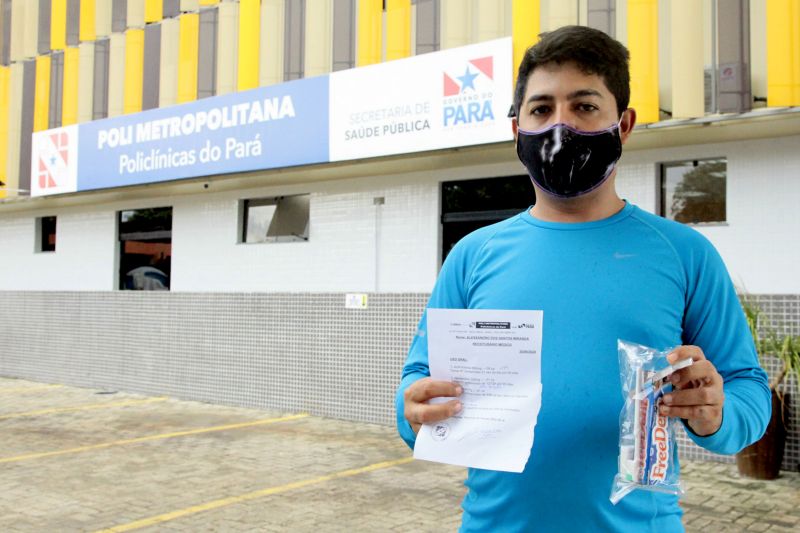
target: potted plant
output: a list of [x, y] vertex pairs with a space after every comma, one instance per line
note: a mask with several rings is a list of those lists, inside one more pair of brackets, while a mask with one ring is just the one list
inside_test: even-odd
[[737, 466], [741, 475], [758, 479], [774, 479], [778, 477], [784, 453], [790, 397], [786, 389], [786, 381], [793, 374], [800, 384], [800, 337], [779, 333], [771, 329], [762, 334], [758, 327], [761, 310], [757, 303], [750, 297], [744, 297], [743, 306], [750, 330], [760, 359], [764, 362], [770, 358], [775, 358], [779, 362], [777, 374], [770, 380], [769, 387], [772, 394], [772, 416], [764, 436], [758, 441], [739, 452], [736, 457]]

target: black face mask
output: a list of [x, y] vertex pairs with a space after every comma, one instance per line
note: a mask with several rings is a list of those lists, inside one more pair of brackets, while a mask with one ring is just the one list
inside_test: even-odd
[[518, 157], [526, 168], [533, 182], [548, 193], [558, 197], [571, 198], [583, 195], [599, 187], [611, 174], [622, 153], [622, 147], [618, 123], [604, 130], [592, 132], [578, 130], [560, 123], [538, 131], [518, 130], [517, 149]]

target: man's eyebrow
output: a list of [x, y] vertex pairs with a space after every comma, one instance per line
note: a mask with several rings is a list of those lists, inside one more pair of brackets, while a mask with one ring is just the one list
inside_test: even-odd
[[599, 91], [592, 89], [582, 89], [573, 92], [567, 95], [568, 100], [589, 96], [595, 96], [601, 98], [603, 97]]
[[[603, 98], [602, 94], [598, 91], [593, 89], [580, 89], [567, 95], [568, 100], [590, 96], [593, 96]], [[534, 102], [545, 101], [554, 101], [554, 95], [544, 94], [533, 94], [526, 100], [526, 104]]]
[[552, 95], [544, 94], [533, 94], [527, 99], [526, 103], [530, 103], [536, 101], [551, 101], [555, 99]]

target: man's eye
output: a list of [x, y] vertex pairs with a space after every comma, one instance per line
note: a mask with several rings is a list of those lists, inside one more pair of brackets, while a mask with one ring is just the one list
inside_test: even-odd
[[534, 115], [541, 115], [546, 113], [550, 110], [548, 106], [538, 106], [531, 109], [531, 114]]
[[578, 107], [580, 111], [589, 112], [594, 111], [598, 109], [595, 105], [586, 103], [579, 104], [579, 106]]

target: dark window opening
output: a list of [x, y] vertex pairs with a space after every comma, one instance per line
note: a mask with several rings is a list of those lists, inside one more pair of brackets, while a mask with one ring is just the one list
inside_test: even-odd
[[301, 195], [251, 199], [242, 200], [240, 204], [240, 243], [290, 242], [309, 241], [310, 194]]
[[661, 164], [660, 214], [666, 218], [688, 224], [726, 222], [726, 187], [727, 163], [725, 158], [688, 161]]
[[473, 231], [485, 226], [504, 220], [523, 211], [535, 202], [535, 193], [529, 177], [525, 175], [447, 182], [442, 183], [442, 255], [443, 262], [453, 246], [462, 238]]
[[120, 211], [119, 216], [120, 264], [119, 277], [119, 290], [170, 290], [172, 207]]
[[49, 216], [47, 217], [41, 217], [36, 219], [36, 233], [37, 237], [36, 242], [36, 252], [56, 252], [56, 236], [57, 216]]

